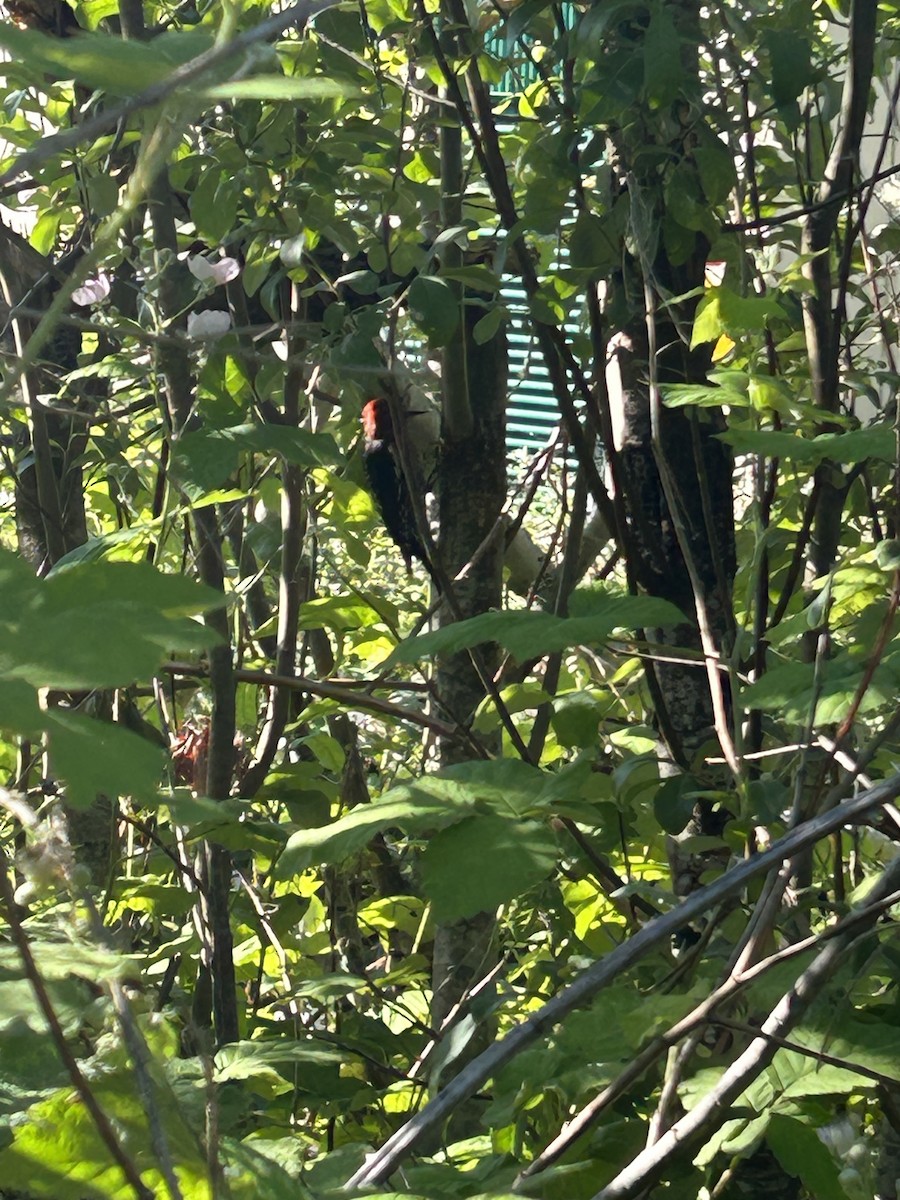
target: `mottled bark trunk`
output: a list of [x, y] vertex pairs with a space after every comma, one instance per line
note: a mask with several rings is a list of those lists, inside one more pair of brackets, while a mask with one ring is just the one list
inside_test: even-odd
[[[654, 457], [651, 435], [648, 386], [647, 340], [642, 323], [636, 323], [627, 336], [620, 338], [616, 351], [622, 387], [622, 441], [620, 457], [629, 530], [629, 566], [638, 587], [646, 593], [672, 602], [685, 614], [685, 621], [677, 626], [644, 631], [651, 642], [700, 652], [701, 642], [696, 616], [696, 599]], [[692, 410], [663, 410], [660, 428], [661, 449], [675, 485], [682, 529], [702, 589], [701, 602], [705, 606], [717, 647], [727, 654], [731, 640], [731, 589], [735, 568], [731, 458], [726, 448], [715, 436], [724, 426], [720, 413], [703, 421]], [[683, 769], [691, 766], [699, 746], [715, 736], [710, 685], [701, 660], [694, 665], [656, 660], [647, 666], [659, 730], [672, 763]], [[703, 382], [708, 362], [705, 355], [687, 353], [669, 323], [658, 322], [657, 344], [671, 347], [666, 360], [657, 363], [660, 382]], [[706, 863], [681, 854], [675, 839], [670, 854], [675, 891], [682, 896], [692, 890]], [[722, 833], [723, 814], [700, 801], [685, 835]]]
[[[714, 409], [660, 408], [654, 433], [653, 390], [656, 385], [706, 383], [710, 364], [709, 346], [690, 347], [696, 304], [704, 285], [709, 239], [703, 228], [683, 229], [669, 212], [670, 192], [678, 171], [678, 186], [703, 195], [703, 186], [692, 157], [697, 121], [697, 5], [681, 0], [668, 6], [676, 28], [683, 32], [684, 96], [673, 103], [666, 122], [651, 113], [632, 127], [610, 132], [610, 155], [621, 190], [628, 194], [634, 231], [611, 310], [626, 314], [610, 347], [621, 392], [621, 430], [618, 463], [626, 525], [624, 537], [630, 581], [638, 590], [674, 603], [686, 617], [676, 628], [646, 630], [652, 642], [701, 651], [698, 609], [704, 611], [715, 650], [728, 652], [732, 637], [732, 587], [735, 565], [731, 455], [716, 435], [724, 429], [724, 416]], [[713, 734], [714, 712], [709, 679], [702, 660], [694, 666], [656, 660], [646, 668], [659, 731], [672, 763], [683, 770], [690, 766], [698, 748]], [[696, 811], [694, 832], [719, 833], [722, 819], [701, 804]], [[668, 162], [666, 173], [657, 169], [655, 156], [647, 154], [647, 143], [658, 128], [666, 131], [658, 149]], [[689, 891], [693, 872], [680, 861], [672, 861], [677, 891]], [[640, 41], [644, 31], [633, 25], [621, 36]], [[670, 495], [667, 501], [659, 461], [665, 464]]]
[[[40, 402], [37, 398], [60, 393], [60, 378], [76, 367], [82, 336], [74, 330], [59, 326], [47, 344], [38, 367], [26, 373], [20, 384], [20, 399], [28, 420], [12, 420], [11, 448], [15, 463], [15, 513], [18, 551], [40, 576], [47, 573], [57, 560], [87, 540], [81, 457], [87, 443], [88, 423], [78, 415], [70, 416]], [[38, 318], [12, 314], [18, 304], [37, 314], [47, 308], [58, 286], [51, 261], [36, 252], [12, 231], [0, 225], [0, 322], [9, 332], [2, 349], [14, 373], [18, 355], [25, 347]], [[65, 807], [70, 839], [96, 887], [106, 888], [115, 853], [115, 808], [112, 798], [100, 795], [88, 809]], [[89, 700], [90, 715], [106, 721], [112, 720], [112, 696], [99, 692]]]
[[[16, 460], [16, 519], [19, 550], [38, 572], [44, 573], [64, 554], [87, 540], [80, 458], [87, 441], [87, 423], [36, 402], [37, 397], [60, 392], [59, 378], [76, 367], [82, 338], [77, 331], [59, 326], [45, 347], [40, 366], [30, 370], [20, 382], [20, 394], [27, 421], [13, 421], [13, 449]], [[13, 313], [19, 305], [36, 315], [47, 309], [58, 287], [52, 262], [37, 252], [13, 231], [0, 224], [0, 321], [5, 332], [2, 350], [13, 374], [17, 356], [27, 343], [39, 317]]]
[[[443, 624], [501, 607], [504, 544], [497, 521], [507, 495], [504, 409], [507, 383], [507, 345], [503, 331], [481, 347], [471, 338], [471, 329], [480, 314], [476, 308], [466, 313], [467, 385], [471, 403], [471, 428], [460, 437], [445, 427], [438, 476], [440, 534], [438, 547], [442, 568], [450, 580], [468, 563], [493, 531], [497, 535], [464, 578], [453, 585], [451, 601], [443, 604], [438, 620]], [[470, 919], [437, 928], [434, 953], [432, 1021], [438, 1029], [461, 998], [494, 964], [494, 913], [482, 913]], [[438, 665], [437, 691], [449, 717], [468, 725], [486, 693], [482, 679], [468, 652], [445, 657]], [[441, 746], [441, 763], [447, 766], [471, 755], [454, 741]], [[482, 667], [492, 674], [497, 668], [497, 653], [492, 647], [479, 648]], [[491, 1031], [487, 1030], [475, 1042], [487, 1042]]]

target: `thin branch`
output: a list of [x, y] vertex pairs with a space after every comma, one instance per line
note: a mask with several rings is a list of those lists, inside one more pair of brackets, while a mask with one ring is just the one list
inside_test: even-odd
[[744, 222], [723, 222], [721, 228], [723, 232], [751, 232], [789, 223], [807, 218], [820, 210], [839, 205], [849, 198], [858, 195], [874, 185], [900, 173], [900, 165], [895, 165], [872, 174], [865, 179], [840, 191], [835, 190], [827, 199], [821, 200], [789, 210], [781, 214], [756, 219]]
[[[304, 475], [300, 467], [282, 459], [281, 472], [281, 544], [277, 641], [275, 664], [277, 674], [288, 674], [296, 665], [298, 625], [301, 600], [300, 570], [306, 519], [303, 497]], [[274, 759], [289, 716], [289, 691], [274, 686], [270, 691], [267, 715], [258, 741], [254, 759], [242, 781], [241, 792], [246, 797], [253, 796], [262, 784]], [[284, 413], [289, 425], [299, 425], [300, 372], [295, 368], [286, 372], [284, 384]]]
[[[774, 1007], [751, 1043], [726, 1070], [716, 1085], [700, 1099], [693, 1109], [677, 1122], [652, 1146], [639, 1153], [611, 1182], [594, 1196], [592, 1200], [632, 1200], [660, 1179], [675, 1156], [709, 1135], [727, 1119], [732, 1104], [772, 1061], [779, 1047], [779, 1040], [796, 1025], [833, 976], [835, 970], [858, 933], [856, 920], [850, 929], [830, 940]], [[870, 903], [877, 905], [880, 900], [896, 891], [900, 883], [900, 859], [896, 859], [884, 871], [869, 895]], [[875, 921], [875, 912], [869, 912], [869, 921]]]
[[900, 774], [896, 774], [874, 787], [819, 814], [793, 830], [753, 858], [742, 861], [712, 883], [688, 896], [680, 905], [650, 923], [575, 979], [571, 984], [466, 1066], [424, 1109], [404, 1125], [344, 1184], [346, 1191], [386, 1181], [422, 1139], [441, 1128], [448, 1115], [476, 1093], [488, 1079], [572, 1011], [587, 1002], [655, 947], [666, 942], [676, 931], [743, 889], [749, 882], [844, 825], [858, 821], [876, 807], [900, 795]]
[[[463, 732], [459, 726], [444, 722], [425, 713], [358, 691], [354, 687], [338, 685], [298, 675], [281, 675], [259, 670], [235, 669], [234, 678], [238, 681], [305, 692], [326, 699], [332, 699], [354, 710], [371, 711], [393, 719], [406, 721], [444, 737], [464, 737]], [[208, 665], [200, 663], [169, 662], [160, 666], [160, 673], [176, 676], [206, 678], [209, 674]], [[365, 686], [361, 682], [357, 687]]]
[[863, 1064], [854, 1062], [802, 1044], [774, 1033], [763, 1034], [759, 1028], [730, 1018], [717, 1017], [716, 1022], [720, 1027], [734, 1031], [748, 1037], [764, 1036], [777, 1047], [812, 1059], [820, 1064], [834, 1066], [870, 1079], [886, 1087], [896, 1089], [897, 1081], [896, 1077], [886, 1075]]
[[656, 299], [648, 274], [645, 270], [644, 281], [645, 310], [648, 344], [648, 381], [652, 451], [679, 546], [691, 584], [699, 634], [703, 651], [714, 719], [715, 731], [725, 759], [736, 780], [741, 780], [742, 770], [729, 724], [725, 690], [716, 662], [719, 652], [716, 646], [703, 585], [682, 514], [683, 508], [675, 479], [669, 465], [661, 436], [661, 415], [662, 405], [657, 376]]

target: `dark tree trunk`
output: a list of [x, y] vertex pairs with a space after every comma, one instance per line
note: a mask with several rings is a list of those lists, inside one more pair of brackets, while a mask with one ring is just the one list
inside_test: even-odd
[[[471, 329], [480, 314], [478, 309], [467, 310], [466, 331], [467, 392], [471, 398], [471, 427], [463, 436], [455, 436], [445, 423], [438, 473], [439, 513], [439, 557], [443, 572], [452, 580], [493, 533], [493, 539], [464, 579], [452, 585], [452, 599], [443, 603], [438, 620], [443, 624], [501, 607], [504, 545], [498, 522], [507, 492], [504, 409], [507, 383], [507, 345], [504, 331], [480, 347], [471, 337]], [[481, 913], [471, 919], [439, 927], [434, 943], [432, 1022], [438, 1028], [456, 1003], [494, 964], [494, 913]], [[442, 658], [437, 669], [437, 690], [449, 718], [468, 726], [486, 694], [483, 678], [468, 652]], [[441, 765], [450, 765], [472, 755], [454, 740], [441, 745]], [[481, 647], [478, 652], [483, 670], [493, 675], [498, 661], [495, 647]]]

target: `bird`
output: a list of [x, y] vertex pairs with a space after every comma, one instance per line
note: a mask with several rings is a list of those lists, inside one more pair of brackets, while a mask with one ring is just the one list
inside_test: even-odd
[[408, 571], [411, 571], [413, 559], [420, 560], [431, 574], [431, 563], [418, 532], [413, 501], [397, 450], [397, 444], [390, 405], [384, 397], [377, 397], [369, 400], [363, 407], [361, 417], [363, 433], [362, 459], [370, 490], [388, 533], [400, 551]]

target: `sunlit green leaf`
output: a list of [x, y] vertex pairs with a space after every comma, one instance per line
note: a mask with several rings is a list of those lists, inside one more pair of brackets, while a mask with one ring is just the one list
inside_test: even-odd
[[257, 75], [247, 78], [213, 85], [204, 89], [204, 93], [209, 99], [289, 101], [342, 98], [359, 95], [359, 89], [354, 87], [346, 80], [331, 79], [323, 76], [308, 77], [275, 75]]
[[421, 658], [442, 654], [454, 654], [485, 642], [495, 641], [520, 661], [579, 645], [595, 645], [604, 642], [617, 630], [627, 630], [642, 626], [661, 626], [678, 624], [684, 620], [679, 610], [666, 601], [645, 596], [629, 597], [608, 595], [597, 597], [591, 606], [591, 615], [562, 618], [535, 611], [490, 612], [406, 640], [395, 649], [388, 659], [389, 663], [414, 662]]
[[361, 806], [325, 827], [304, 829], [292, 834], [278, 863], [278, 876], [285, 878], [311, 865], [330, 862], [339, 862], [364, 848], [376, 834], [392, 828], [401, 828], [409, 834], [432, 828], [437, 829], [448, 823], [461, 819], [474, 801], [465, 788], [457, 786], [455, 801], [442, 800], [423, 795], [413, 788], [404, 789], [405, 795], [398, 799], [383, 799], [377, 803]]
[[173, 69], [208, 50], [212, 44], [212, 35], [196, 30], [164, 34], [149, 42], [116, 38], [106, 33], [85, 33], [64, 40], [45, 36], [33, 30], [17, 28], [8, 23], [0, 27], [0, 44], [30, 67], [58, 79], [74, 79], [83, 84], [123, 97], [131, 96], [165, 79]]
[[775, 430], [730, 429], [719, 436], [737, 452], [758, 454], [812, 464], [828, 459], [838, 463], [849, 464], [862, 462], [871, 457], [893, 462], [896, 451], [895, 433], [891, 425], [885, 423], [867, 428], [840, 433], [821, 434], [813, 438]]

